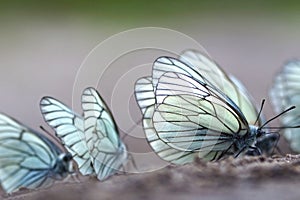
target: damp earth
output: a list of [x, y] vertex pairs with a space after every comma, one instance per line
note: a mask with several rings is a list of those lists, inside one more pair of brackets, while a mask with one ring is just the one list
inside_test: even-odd
[[130, 199], [134, 200], [141, 199], [145, 200], [148, 199], [209, 199], [216, 200], [220, 199], [224, 200], [241, 199], [245, 200], [262, 199], [283, 200], [281, 199], [300, 200], [300, 155], [291, 155], [289, 154], [285, 156], [262, 157], [243, 157], [235, 159], [231, 158], [216, 162], [205, 163], [200, 160], [196, 160], [192, 163], [181, 166], [169, 166], [159, 170], [148, 173], [124, 174], [115, 175], [106, 181], [100, 183], [95, 177], [79, 177], [80, 181], [61, 182], [54, 185], [50, 188], [31, 191], [24, 189], [10, 196], [1, 196], [5, 199], [25, 199], [36, 200], [41, 199], [45, 200], [60, 199], [68, 200], [81, 199], [97, 200], [102, 199]]

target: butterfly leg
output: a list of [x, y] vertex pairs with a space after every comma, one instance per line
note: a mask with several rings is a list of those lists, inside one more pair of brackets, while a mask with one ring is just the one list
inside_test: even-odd
[[[252, 146], [247, 147], [249, 148], [245, 154], [249, 156], [257, 156], [262, 155], [262, 152], [261, 151], [258, 147], [254, 146], [254, 147]], [[245, 150], [246, 147], [245, 147], [235, 156], [237, 157], [241, 152]]]
[[81, 182], [77, 173], [73, 173], [71, 174], [64, 179], [63, 182], [66, 183], [81, 183]]
[[[135, 161], [133, 158], [133, 157], [130, 153], [128, 156], [128, 161], [129, 159], [134, 169], [138, 172], [139, 171]], [[123, 164], [123, 168], [122, 166], [124, 172], [126, 173], [125, 167]]]

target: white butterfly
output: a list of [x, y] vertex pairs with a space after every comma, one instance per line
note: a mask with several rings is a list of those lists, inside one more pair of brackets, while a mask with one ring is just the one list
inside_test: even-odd
[[[291, 61], [285, 65], [281, 72], [275, 78], [273, 86], [270, 92], [270, 96], [275, 110], [278, 114], [291, 105], [295, 105], [297, 107], [293, 110], [286, 114], [281, 117], [280, 121], [283, 127], [287, 127], [296, 126], [300, 124], [300, 61]], [[294, 151], [300, 153], [300, 133], [298, 129], [285, 129], [284, 134], [285, 138], [289, 141], [291, 148]]]
[[226, 155], [232, 154], [236, 156], [245, 151], [254, 151], [254, 154], [260, 154], [266, 149], [260, 149], [256, 144], [257, 138], [263, 138], [263, 145], [266, 141], [265, 138], [269, 136], [263, 129], [261, 117], [256, 124], [258, 112], [246, 90], [234, 77], [228, 75], [217, 66], [217, 64], [197, 51], [190, 50], [185, 52], [177, 59], [169, 57], [160, 57], [154, 62], [152, 76], [139, 79], [136, 83], [135, 89], [136, 99], [143, 115], [143, 125], [147, 139], [155, 152], [164, 160], [177, 164], [182, 164], [193, 161], [194, 157], [198, 156], [204, 160], [216, 160], [221, 158]]
[[65, 153], [54, 144], [53, 142], [43, 135], [23, 125], [19, 122], [1, 113], [0, 116], [0, 182], [2, 187], [6, 193], [10, 193], [22, 188], [34, 189], [40, 187], [45, 187], [51, 185], [56, 180], [60, 180], [66, 177], [70, 173], [72, 173], [72, 157], [69, 153]]
[[72, 155], [78, 166], [79, 170], [83, 175], [96, 174], [98, 179], [102, 181], [106, 179], [120, 170], [127, 160], [128, 155], [127, 152], [126, 147], [121, 140], [114, 120], [111, 113], [98, 93], [94, 88], [88, 88], [83, 91], [82, 98], [83, 117], [76, 114], [66, 106], [54, 98], [48, 97], [41, 98], [40, 106], [42, 114], [46, 122], [55, 130], [57, 137], [59, 137], [62, 143]]

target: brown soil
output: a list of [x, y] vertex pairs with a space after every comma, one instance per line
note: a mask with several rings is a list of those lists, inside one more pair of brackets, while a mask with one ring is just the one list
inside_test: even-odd
[[50, 188], [36, 191], [29, 191], [23, 190], [11, 196], [3, 197], [6, 199], [41, 199], [45, 200], [50, 199], [62, 199], [66, 200], [83, 199], [110, 199], [114, 200], [119, 199], [173, 199], [198, 199], [249, 200], [256, 200], [260, 199], [269, 200], [281, 199], [300, 200], [300, 155], [286, 155], [285, 157], [273, 156], [272, 158], [260, 157], [247, 157], [235, 159], [231, 158], [218, 162], [212, 163], [204, 163], [197, 159], [194, 163], [182, 166], [170, 166], [160, 170], [149, 173], [118, 175], [104, 182], [99, 182], [94, 177], [84, 178], [78, 183], [59, 183]]

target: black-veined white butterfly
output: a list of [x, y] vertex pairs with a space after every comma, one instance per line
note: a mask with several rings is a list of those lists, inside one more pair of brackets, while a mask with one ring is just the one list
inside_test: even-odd
[[75, 161], [78, 165], [79, 170], [83, 175], [96, 174], [98, 179], [102, 181], [119, 171], [127, 161], [128, 154], [127, 153], [126, 147], [120, 138], [115, 121], [114, 120], [110, 111], [96, 90], [90, 87], [84, 90], [82, 96], [82, 101], [83, 117], [78, 115], [66, 106], [57, 100], [51, 97], [43, 97], [40, 103], [41, 112], [47, 124], [55, 130], [57, 136], [72, 155]]
[[[269, 151], [269, 144], [271, 144], [269, 134], [263, 130], [265, 128], [259, 113], [252, 102], [252, 98], [247, 92], [243, 85], [232, 76], [229, 76], [213, 61], [199, 52], [192, 50], [187, 50], [178, 59], [169, 57], [160, 57], [154, 63], [151, 77], [140, 78], [136, 83], [135, 90], [136, 99], [143, 115], [143, 125], [147, 139], [154, 151], [164, 160], [177, 164], [182, 164], [193, 161], [196, 156], [208, 161], [217, 160], [227, 155], [232, 154], [236, 156], [243, 152], [253, 152], [251, 154], [258, 155], [265, 151]], [[278, 138], [278, 134], [270, 134], [274, 137]], [[260, 146], [256, 146], [258, 140]]]
[[6, 193], [10, 193], [22, 188], [34, 189], [40, 187], [50, 186], [55, 180], [60, 180], [66, 177], [70, 173], [72, 173], [72, 157], [69, 153], [65, 153], [59, 148], [49, 139], [43, 135], [23, 125], [19, 122], [1, 113], [0, 116], [0, 182], [3, 189]]
[[[270, 92], [270, 96], [272, 101], [275, 112], [279, 113], [291, 105], [295, 105], [296, 107], [294, 110], [281, 117], [280, 121], [283, 127], [287, 127], [296, 126], [300, 124], [300, 61], [294, 60], [296, 61], [291, 61], [286, 64], [282, 70], [276, 77], [272, 88]], [[284, 129], [284, 135], [290, 144], [291, 149], [296, 152], [300, 153], [300, 133], [299, 129]]]

